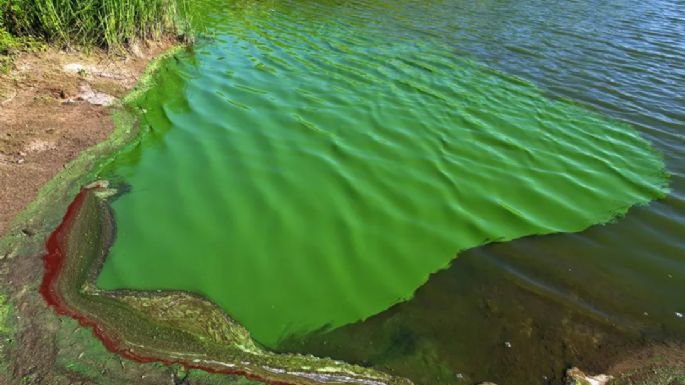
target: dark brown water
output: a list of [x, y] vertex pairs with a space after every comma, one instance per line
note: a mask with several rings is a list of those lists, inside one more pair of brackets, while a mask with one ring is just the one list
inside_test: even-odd
[[562, 370], [574, 364], [591, 370], [605, 370], [608, 365], [642, 346], [658, 341], [685, 339], [685, 320], [679, 316], [685, 307], [685, 5], [682, 1], [534, 2], [507, 1], [503, 2], [452, 2], [451, 19], [437, 29], [459, 26], [452, 42], [455, 50], [476, 57], [493, 67], [525, 78], [544, 88], [551, 97], [564, 98], [632, 124], [662, 152], [671, 175], [671, 194], [665, 199], [632, 210], [626, 217], [612, 224], [596, 226], [581, 233], [532, 237], [464, 252], [448, 269], [434, 275], [413, 299], [368, 320], [330, 332], [283, 344], [284, 348], [337, 357], [384, 368], [429, 384], [468, 384], [486, 380], [515, 385], [561, 383]]

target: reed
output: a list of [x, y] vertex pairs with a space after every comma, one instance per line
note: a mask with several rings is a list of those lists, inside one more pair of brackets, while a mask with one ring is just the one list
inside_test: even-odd
[[0, 0], [0, 30], [3, 26], [13, 36], [33, 36], [51, 42], [67, 45], [99, 46], [109, 48], [121, 47], [136, 39], [159, 38], [162, 33], [178, 33], [185, 28], [183, 12], [187, 0]]

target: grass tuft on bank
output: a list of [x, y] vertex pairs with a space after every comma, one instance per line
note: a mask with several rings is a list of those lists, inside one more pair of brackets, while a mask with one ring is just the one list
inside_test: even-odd
[[8, 49], [19, 39], [28, 37], [66, 46], [94, 46], [111, 49], [121, 48], [138, 39], [155, 39], [166, 33], [182, 34], [186, 27], [183, 15], [188, 0], [0, 0], [0, 54]]

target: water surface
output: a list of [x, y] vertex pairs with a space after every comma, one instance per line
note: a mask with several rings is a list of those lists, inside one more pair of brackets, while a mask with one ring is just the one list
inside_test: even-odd
[[[538, 304], [531, 315], [555, 310], [616, 319], [658, 302], [663, 311], [651, 314], [673, 321], [680, 296], [671, 291], [683, 283], [683, 213], [682, 184], [682, 97], [677, 90], [683, 79], [682, 58], [683, 15], [670, 2], [658, 2], [640, 14], [630, 1], [616, 1], [613, 7], [591, 7], [583, 2], [548, 5], [514, 2], [386, 1], [202, 2], [201, 19], [211, 37], [165, 64], [157, 86], [139, 101], [146, 129], [140, 141], [119, 153], [101, 175], [129, 185], [132, 191], [113, 202], [119, 233], [97, 284], [104, 288], [183, 289], [206, 295], [247, 327], [258, 341], [268, 346], [310, 351], [394, 370], [425, 383], [459, 382], [462, 371], [481, 381], [483, 363], [466, 359], [469, 348], [477, 358], [504, 344], [506, 336], [478, 337], [483, 316], [470, 307], [479, 295], [469, 290], [485, 283], [518, 296], [494, 295], [490, 307], [535, 293], [556, 305]], [[412, 296], [417, 289], [464, 250], [532, 235], [577, 232], [626, 214], [615, 224], [595, 228], [572, 239], [552, 237], [547, 249], [528, 239], [487, 249], [495, 252], [470, 251], [460, 271], [460, 261], [427, 282], [414, 299], [366, 321], [328, 333], [320, 333], [371, 317]], [[672, 193], [661, 202], [636, 210], [627, 209], [663, 196], [667, 187], [662, 151], [673, 174]], [[496, 325], [504, 325], [517, 314], [503, 309]], [[625, 38], [628, 23], [645, 36]], [[298, 345], [292, 338], [319, 330]], [[603, 12], [606, 23], [585, 21]], [[415, 365], [417, 357], [441, 365]], [[376, 340], [390, 350], [369, 347]], [[624, 297], [606, 294], [624, 289]], [[552, 324], [540, 317], [541, 329]], [[523, 243], [526, 252], [511, 251]]]

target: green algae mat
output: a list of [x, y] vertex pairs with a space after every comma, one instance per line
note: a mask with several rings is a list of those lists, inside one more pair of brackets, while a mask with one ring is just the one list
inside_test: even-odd
[[[144, 127], [140, 138], [114, 156], [98, 174], [127, 190], [112, 203], [117, 229], [116, 239], [96, 283], [102, 289], [183, 290], [204, 295], [245, 326], [259, 343], [272, 347], [285, 338], [337, 327], [366, 318], [409, 298], [435, 272], [447, 266], [460, 252], [486, 243], [506, 241], [531, 235], [579, 231], [624, 215], [632, 206], [645, 204], [666, 194], [667, 174], [660, 156], [633, 128], [563, 100], [550, 98], [534, 85], [459, 55], [440, 28], [449, 28], [438, 8], [423, 10], [415, 2], [368, 2], [343, 5], [330, 2], [238, 2], [228, 7], [221, 2], [204, 2], [200, 16], [210, 38], [200, 40], [192, 51], [177, 54], [162, 65], [157, 84], [135, 101]], [[420, 23], [409, 16], [423, 11], [432, 23]]]

